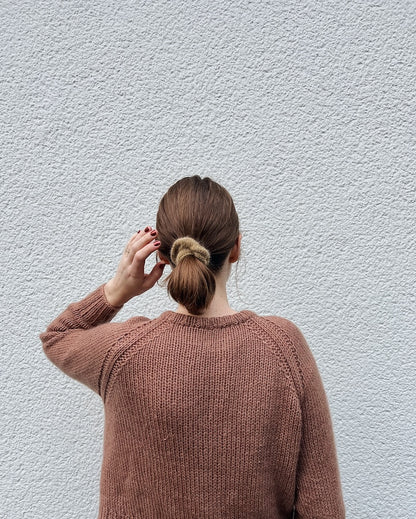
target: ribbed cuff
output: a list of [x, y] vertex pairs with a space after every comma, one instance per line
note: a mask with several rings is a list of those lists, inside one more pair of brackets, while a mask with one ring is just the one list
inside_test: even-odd
[[105, 294], [104, 287], [106, 283], [103, 283], [79, 302], [74, 304], [77, 315], [84, 321], [89, 324], [92, 325], [103, 323], [112, 319], [124, 305], [120, 306], [115, 306], [109, 303]]

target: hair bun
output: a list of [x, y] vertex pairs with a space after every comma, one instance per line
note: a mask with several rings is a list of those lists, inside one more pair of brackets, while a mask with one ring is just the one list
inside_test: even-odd
[[175, 267], [185, 256], [193, 255], [196, 257], [206, 265], [208, 266], [210, 261], [210, 255], [209, 251], [196, 240], [191, 237], [187, 236], [176, 239], [172, 245], [170, 253], [171, 259]]

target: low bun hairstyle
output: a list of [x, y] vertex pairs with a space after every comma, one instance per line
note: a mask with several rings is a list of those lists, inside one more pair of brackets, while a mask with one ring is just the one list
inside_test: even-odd
[[239, 221], [231, 195], [225, 188], [208, 177], [202, 178], [198, 175], [182, 178], [170, 187], [160, 201], [156, 219], [156, 227], [160, 244], [158, 252], [169, 260], [172, 270], [163, 283], [171, 297], [186, 308], [189, 313], [199, 315], [205, 311], [212, 300], [216, 289], [215, 274], [220, 271], [230, 251], [235, 244], [239, 234]]

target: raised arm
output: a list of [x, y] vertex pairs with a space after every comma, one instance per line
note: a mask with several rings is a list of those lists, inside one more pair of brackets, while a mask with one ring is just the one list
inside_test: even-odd
[[111, 280], [101, 285], [79, 302], [70, 304], [39, 336], [42, 342], [44, 352], [53, 363], [69, 376], [86, 385], [102, 396], [104, 389], [103, 370], [111, 362], [112, 356], [118, 347], [117, 340], [134, 325], [140, 326], [151, 319], [139, 316], [134, 317], [122, 323], [113, 323], [109, 322], [128, 300], [152, 288], [162, 275], [165, 262], [158, 262], [148, 275], [144, 270], [146, 258], [158, 249], [160, 242], [152, 240], [157, 233], [148, 225], [144, 231], [139, 231], [131, 236], [124, 250], [115, 275]]
[[46, 330], [39, 335], [45, 353], [49, 360], [70, 377], [75, 379], [84, 384], [101, 396], [103, 390], [101, 376], [105, 361], [110, 362], [112, 353], [117, 347], [117, 340], [131, 324], [132, 319], [139, 325], [150, 319], [143, 317], [136, 317], [121, 323], [113, 323], [109, 322], [121, 308], [112, 305], [108, 302], [104, 290], [105, 284], [102, 284], [80, 301], [72, 303], [47, 326]]

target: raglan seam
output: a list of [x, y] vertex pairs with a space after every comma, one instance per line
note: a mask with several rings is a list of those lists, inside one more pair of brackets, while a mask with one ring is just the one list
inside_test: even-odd
[[[259, 319], [256, 319], [256, 323], [268, 337], [272, 340], [274, 345], [278, 348], [281, 354], [288, 366], [296, 389], [299, 385], [295, 380], [293, 374], [293, 370], [285, 352], [279, 343], [279, 338], [284, 340], [292, 354], [297, 368], [297, 373], [300, 380], [300, 390], [298, 393], [299, 401], [303, 403], [303, 398], [305, 390], [305, 383], [304, 376], [299, 357], [293, 340], [289, 333], [281, 326], [269, 317], [276, 317], [274, 316], [258, 316]], [[267, 319], [267, 321], [277, 328], [280, 334], [275, 336], [271, 330], [265, 327], [261, 320], [263, 319]], [[296, 326], [292, 321], [286, 320]]]
[[[113, 345], [109, 348], [101, 365], [100, 371], [98, 379], [98, 384], [99, 394], [103, 399], [103, 392], [105, 391], [105, 387], [102, 387], [103, 383], [104, 373], [110, 369], [111, 371], [112, 364], [116, 361], [117, 352], [122, 346], [122, 342], [126, 337], [135, 333], [139, 329], [146, 325], [148, 321], [140, 323], [131, 329], [127, 329], [122, 335], [118, 336]], [[125, 322], [119, 324], [122, 325], [126, 324], [126, 320]]]
[[[112, 362], [108, 365], [107, 370], [108, 374], [106, 378], [107, 380], [105, 387], [102, 388], [102, 397], [104, 404], [108, 397], [122, 367], [132, 356], [131, 350], [136, 347], [141, 341], [145, 341], [152, 333], [156, 328], [160, 327], [159, 332], [153, 337], [157, 337], [164, 333], [166, 328], [166, 323], [158, 321], [154, 326], [149, 329], [145, 330], [145, 333], [138, 336], [131, 342], [126, 343], [124, 351], [120, 352], [122, 345], [117, 351], [113, 358]], [[120, 338], [119, 343], [127, 336], [132, 335], [139, 329], [143, 329], [143, 326], [129, 331]], [[145, 343], [141, 347], [145, 347]], [[116, 355], [118, 351], [119, 355]]]

